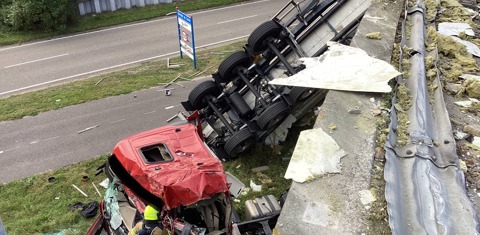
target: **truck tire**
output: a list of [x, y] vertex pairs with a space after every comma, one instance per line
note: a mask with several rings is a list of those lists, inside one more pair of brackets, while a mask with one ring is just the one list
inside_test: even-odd
[[237, 77], [237, 73], [236, 75], [237, 70], [243, 67], [247, 68], [252, 62], [249, 56], [245, 52], [241, 51], [238, 51], [233, 53], [222, 61], [218, 68], [218, 72], [221, 78], [221, 82], [226, 82], [224, 83], [230, 82], [233, 78]]
[[254, 134], [250, 132], [249, 128], [245, 128], [241, 130], [234, 133], [226, 142], [224, 146], [224, 148], [228, 154], [231, 158], [234, 158], [243, 153], [251, 149], [255, 144], [257, 140]]
[[313, 94], [315, 90], [314, 88], [298, 87], [293, 87], [290, 92], [289, 95], [295, 103], [303, 101], [307, 99]]
[[274, 128], [272, 127], [276, 127], [282, 123], [287, 117], [290, 113], [290, 110], [287, 104], [283, 101], [279, 102], [277, 102], [271, 105], [264, 110], [260, 115], [257, 121], [258, 126], [263, 130], [269, 130]]
[[252, 50], [255, 55], [257, 55], [261, 53], [267, 49], [268, 47], [267, 43], [269, 39], [273, 38], [277, 38], [282, 30], [281, 26], [275, 22], [270, 20], [263, 23], [256, 28], [250, 35], [247, 42], [249, 46]]
[[197, 110], [201, 109], [207, 106], [208, 104], [206, 99], [210, 96], [218, 96], [221, 92], [221, 90], [218, 85], [214, 82], [209, 80], [199, 84], [191, 91], [188, 97], [188, 101], [193, 108]]

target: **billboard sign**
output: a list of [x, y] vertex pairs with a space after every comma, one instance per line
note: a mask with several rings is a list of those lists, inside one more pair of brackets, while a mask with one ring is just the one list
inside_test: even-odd
[[196, 70], [196, 58], [194, 38], [194, 34], [193, 21], [192, 17], [185, 14], [177, 9], [178, 34], [179, 39], [180, 55], [182, 59], [184, 54], [191, 58], [194, 62], [194, 67]]

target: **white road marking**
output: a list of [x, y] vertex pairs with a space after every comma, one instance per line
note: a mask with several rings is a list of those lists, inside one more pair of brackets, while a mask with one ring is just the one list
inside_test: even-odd
[[30, 61], [16, 64], [8, 66], [3, 67], [5, 68], [9, 68], [22, 65], [33, 63], [46, 60], [60, 57], [70, 55], [67, 53], [65, 54], [64, 54], [48, 57], [40, 59]]
[[176, 106], [169, 106], [164, 108], [166, 109], [166, 110], [174, 108]]
[[[92, 74], [108, 70], [125, 66], [134, 64], [159, 58], [179, 53], [180, 52], [176, 51], [156, 56], [138, 60], [117, 65], [112, 66], [91, 71], [73, 75], [53, 80], [24, 87], [23, 87], [16, 89], [3, 92], [0, 93], [0, 96], [12, 93], [29, 89], [38, 87], [44, 85], [66, 80], [73, 78]], [[237, 40], [248, 37], [248, 35], [238, 37], [234, 38], [220, 41], [200, 46], [197, 46], [196, 49], [204, 47], [208, 47], [214, 45]]]
[[157, 111], [150, 111], [152, 112], [143, 113], [146, 115], [155, 113]]
[[257, 17], [257, 15], [250, 15], [252, 16], [248, 16], [240, 18], [229, 20], [216, 23], [219, 24], [230, 23], [230, 22], [242, 20], [250, 18]]
[[[19, 48], [34, 45], [40, 44], [66, 39], [82, 36], [92, 34], [119, 29], [128, 27], [132, 27], [145, 24], [154, 23], [167, 20], [176, 20], [176, 16], [173, 16], [155, 20], [132, 24], [125, 25], [104, 29], [90, 32], [77, 34], [69, 36], [56, 38], [54, 39], [32, 43], [24, 44], [16, 46], [8, 47], [4, 48], [0, 48], [0, 51], [2, 51]], [[262, 0], [260, 1], [255, 1], [253, 2], [236, 5], [219, 8], [193, 13], [187, 15], [198, 15], [212, 12], [217, 11], [222, 11], [222, 10], [245, 6], [254, 4], [266, 2], [271, 1], [269, 0]]]
[[125, 119], [121, 119], [114, 121], [110, 122], [110, 124], [118, 123], [119, 122], [127, 120]]
[[29, 143], [31, 144], [35, 144], [39, 142], [39, 140], [35, 140], [31, 142]]

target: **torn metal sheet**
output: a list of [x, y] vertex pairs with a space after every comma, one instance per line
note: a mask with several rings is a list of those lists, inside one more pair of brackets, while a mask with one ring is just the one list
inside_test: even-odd
[[475, 36], [475, 34], [472, 28], [469, 24], [465, 23], [444, 22], [438, 24], [438, 32], [443, 35], [453, 36], [457, 36], [461, 33], [463, 32], [467, 35], [471, 36]]
[[466, 46], [468, 52], [474, 56], [479, 57], [480, 57], [480, 50], [478, 46], [468, 41], [463, 40], [457, 37], [451, 36], [454, 40]]
[[270, 84], [280, 85], [309, 87], [325, 89], [367, 92], [391, 92], [391, 88], [388, 84], [388, 81], [401, 74], [391, 65], [384, 61], [371, 57], [364, 51], [360, 49], [343, 45], [335, 42], [328, 42], [329, 50], [319, 57], [309, 58], [299, 58], [305, 64], [306, 68], [298, 73], [292, 76], [284, 78], [277, 78], [270, 82]]
[[320, 128], [307, 130], [301, 132], [287, 170], [284, 177], [287, 179], [292, 179], [297, 182], [302, 183], [328, 173], [337, 173], [341, 172], [340, 159], [347, 154], [345, 151], [340, 148], [333, 138], [326, 133]]

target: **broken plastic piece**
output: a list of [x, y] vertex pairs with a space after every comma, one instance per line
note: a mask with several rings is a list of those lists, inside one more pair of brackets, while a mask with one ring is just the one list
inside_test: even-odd
[[252, 190], [252, 191], [257, 192], [263, 191], [262, 190], [262, 185], [258, 185], [256, 184], [251, 180], [250, 181], [250, 186]]

